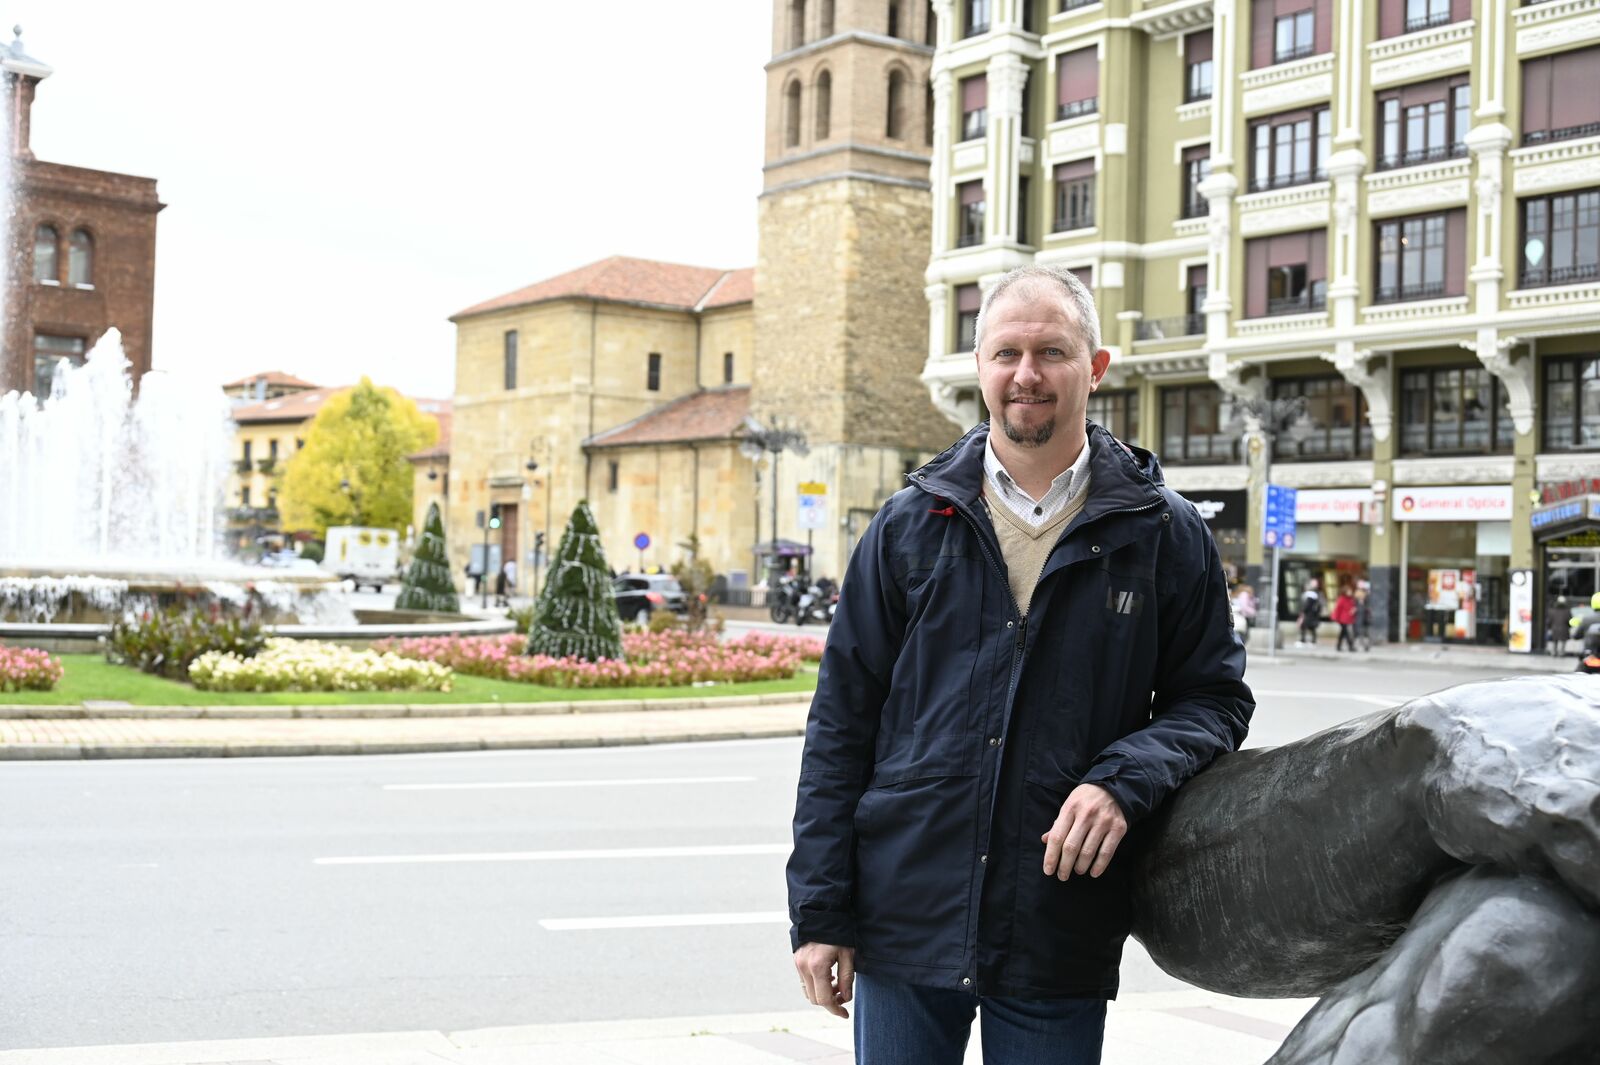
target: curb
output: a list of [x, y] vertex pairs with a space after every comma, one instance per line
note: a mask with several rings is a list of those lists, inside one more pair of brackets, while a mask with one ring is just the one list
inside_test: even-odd
[[719, 696], [626, 700], [588, 700], [529, 703], [478, 703], [249, 706], [206, 706], [6, 705], [0, 704], [0, 720], [58, 720], [247, 719], [270, 720], [297, 719], [372, 719], [535, 716], [593, 713], [639, 712], [722, 708], [731, 709], [809, 701], [812, 692], [798, 691], [745, 696]]

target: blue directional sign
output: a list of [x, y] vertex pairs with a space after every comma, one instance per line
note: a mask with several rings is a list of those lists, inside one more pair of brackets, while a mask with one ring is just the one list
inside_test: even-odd
[[1268, 484], [1263, 527], [1263, 543], [1268, 547], [1292, 548], [1295, 543], [1297, 494], [1296, 489]]

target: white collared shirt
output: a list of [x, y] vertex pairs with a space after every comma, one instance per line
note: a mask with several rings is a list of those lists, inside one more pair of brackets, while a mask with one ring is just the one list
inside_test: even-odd
[[1049, 522], [1081, 492], [1087, 488], [1089, 477], [1089, 445], [1087, 439], [1074, 463], [1055, 478], [1042, 499], [1036, 500], [1018, 485], [1005, 469], [994, 450], [991, 437], [985, 441], [985, 468], [991, 496], [1001, 501], [1026, 524], [1037, 527]]

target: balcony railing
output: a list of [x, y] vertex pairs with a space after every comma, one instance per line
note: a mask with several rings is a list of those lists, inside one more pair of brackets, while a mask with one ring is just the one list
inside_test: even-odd
[[1450, 11], [1446, 10], [1415, 18], [1406, 18], [1404, 25], [1404, 32], [1408, 34], [1450, 23], [1452, 20]]
[[1445, 286], [1443, 282], [1383, 287], [1379, 288], [1376, 295], [1376, 303], [1388, 303], [1438, 298], [1445, 295]]
[[1058, 216], [1053, 223], [1052, 231], [1058, 233], [1081, 229], [1092, 228], [1095, 224], [1094, 213], [1091, 209], [1074, 213]]
[[1319, 167], [1315, 169], [1282, 174], [1274, 174], [1258, 177], [1253, 177], [1250, 183], [1250, 191], [1256, 192], [1288, 187], [1326, 180], [1326, 169]]
[[1089, 6], [1103, 1], [1101, 0], [1061, 0], [1059, 8], [1060, 12], [1066, 12]]
[[964, 38], [969, 38], [981, 35], [989, 32], [990, 26], [989, 22], [983, 22], [967, 26], [963, 35]]
[[1160, 340], [1204, 334], [1204, 316], [1196, 313], [1177, 316], [1140, 320], [1135, 324], [1135, 340]]
[[1541, 287], [1590, 281], [1600, 279], [1600, 264], [1590, 263], [1557, 268], [1539, 267], [1525, 267], [1521, 273], [1520, 282], [1522, 287]]
[[1060, 103], [1058, 107], [1058, 120], [1062, 120], [1083, 115], [1095, 113], [1098, 111], [1098, 96], [1069, 102]]
[[254, 468], [254, 462], [249, 458], [243, 458], [235, 462], [236, 472], [242, 475], [247, 475], [253, 472]]
[[1206, 216], [1209, 211], [1209, 202], [1203, 197], [1197, 196], [1188, 200], [1183, 204], [1181, 217], [1186, 219]]
[[1314, 54], [1315, 47], [1314, 43], [1307, 43], [1274, 52], [1274, 63], [1279, 64], [1301, 59]]
[[1305, 293], [1299, 296], [1269, 299], [1267, 305], [1267, 316], [1301, 314], [1324, 310], [1326, 305], [1325, 293]]
[[981, 231], [963, 231], [958, 234], [956, 241], [956, 247], [961, 248], [976, 246], [983, 243], [984, 237]]
[[1408, 167], [1455, 158], [1467, 157], [1468, 150], [1463, 141], [1448, 145], [1438, 145], [1410, 150], [1400, 153], [1380, 156], [1376, 166], [1376, 170], [1388, 170]]
[[1574, 139], [1600, 135], [1600, 122], [1592, 122], [1581, 125], [1566, 127], [1550, 130], [1536, 130], [1524, 131], [1522, 138], [1523, 145], [1529, 145]]
[[276, 458], [269, 457], [258, 460], [256, 467], [259, 472], [266, 475], [271, 475], [275, 473], [277, 464]]

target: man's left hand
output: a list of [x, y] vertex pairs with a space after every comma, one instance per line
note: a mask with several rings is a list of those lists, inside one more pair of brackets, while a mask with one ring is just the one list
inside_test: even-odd
[[1127, 821], [1119, 806], [1107, 790], [1097, 784], [1080, 784], [1066, 799], [1054, 824], [1040, 837], [1045, 846], [1043, 872], [1066, 882], [1074, 872], [1099, 877], [1107, 868], [1119, 844], [1128, 831]]

